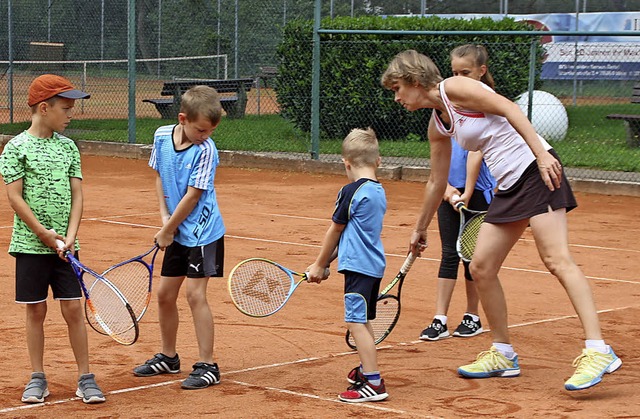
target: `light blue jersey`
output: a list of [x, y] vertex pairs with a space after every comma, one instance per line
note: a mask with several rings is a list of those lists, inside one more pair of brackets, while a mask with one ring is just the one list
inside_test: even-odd
[[214, 183], [215, 172], [219, 162], [218, 151], [211, 137], [199, 145], [193, 145], [183, 150], [175, 150], [173, 139], [173, 131], [176, 125], [169, 125], [158, 128], [155, 133], [153, 148], [148, 165], [159, 173], [162, 183], [166, 203], [170, 214], [174, 212], [180, 201], [185, 195], [189, 186], [203, 191], [201, 196], [195, 208], [180, 225], [173, 240], [185, 246], [192, 247], [207, 245], [217, 240], [225, 234], [225, 228], [216, 198]]
[[381, 237], [382, 226], [387, 203], [384, 189], [379, 182], [364, 178], [344, 186], [339, 192], [334, 213], [332, 219], [336, 224], [346, 224], [340, 238], [338, 249], [338, 271], [341, 272], [346, 270], [363, 274], [376, 278], [383, 278], [386, 262]]

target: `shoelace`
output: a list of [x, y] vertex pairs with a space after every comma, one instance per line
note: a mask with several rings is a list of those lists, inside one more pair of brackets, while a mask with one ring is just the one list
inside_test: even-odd
[[573, 361], [572, 367], [577, 367], [575, 372], [576, 374], [581, 373], [585, 373], [585, 369], [586, 370], [593, 365], [591, 364], [597, 362], [597, 355], [592, 353], [585, 351]]
[[481, 362], [488, 363], [491, 365], [497, 365], [500, 358], [499, 356], [499, 352], [492, 350], [487, 350], [489, 351], [484, 351], [479, 353], [476, 359], [475, 363]]

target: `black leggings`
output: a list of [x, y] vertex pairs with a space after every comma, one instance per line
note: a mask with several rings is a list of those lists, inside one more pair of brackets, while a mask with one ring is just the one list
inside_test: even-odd
[[[438, 223], [442, 249], [442, 254], [438, 277], [457, 280], [458, 268], [460, 258], [456, 250], [456, 242], [458, 234], [460, 222], [460, 215], [449, 202], [443, 200], [438, 209]], [[489, 206], [482, 191], [478, 190], [474, 190], [469, 203], [469, 208], [475, 210], [486, 210]], [[469, 263], [463, 262], [465, 273], [465, 278], [470, 281], [473, 280], [469, 271]], [[462, 194], [464, 189], [459, 189]]]

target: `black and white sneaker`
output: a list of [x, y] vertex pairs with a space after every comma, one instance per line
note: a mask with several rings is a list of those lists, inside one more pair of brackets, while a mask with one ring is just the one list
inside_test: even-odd
[[460, 337], [472, 337], [477, 335], [483, 332], [483, 329], [480, 320], [476, 321], [473, 320], [472, 316], [465, 314], [462, 321], [455, 331], [454, 330], [453, 336]]
[[184, 389], [200, 389], [220, 383], [220, 374], [218, 366], [216, 363], [211, 364], [200, 362], [193, 365], [193, 371], [182, 383], [181, 387]]
[[145, 377], [166, 373], [175, 374], [180, 372], [180, 360], [178, 354], [173, 357], [168, 357], [161, 353], [156, 353], [152, 359], [147, 360], [144, 364], [137, 367], [133, 370], [134, 375]]
[[450, 337], [446, 324], [444, 324], [438, 319], [434, 318], [430, 326], [422, 331], [420, 338], [422, 340], [436, 341], [442, 338]]

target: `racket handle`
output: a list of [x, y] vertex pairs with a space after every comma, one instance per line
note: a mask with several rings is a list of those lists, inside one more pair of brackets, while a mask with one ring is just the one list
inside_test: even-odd
[[455, 203], [453, 204], [456, 209], [459, 209], [465, 205], [460, 195], [456, 194], [455, 193], [452, 197], [452, 201]]
[[[59, 250], [63, 250], [65, 246], [65, 244], [62, 240], [58, 239], [56, 239], [56, 243], [57, 247]], [[57, 234], [55, 230], [53, 228], [49, 230]]]
[[63, 250], [65, 246], [65, 244], [62, 240], [56, 239], [56, 243], [59, 250]]

